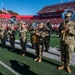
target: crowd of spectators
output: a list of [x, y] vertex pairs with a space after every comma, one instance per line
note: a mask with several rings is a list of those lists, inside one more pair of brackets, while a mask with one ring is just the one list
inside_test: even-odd
[[[34, 23], [38, 23], [43, 22], [45, 24], [47, 24], [47, 20], [50, 20], [50, 24], [52, 25], [52, 28], [57, 30], [61, 22], [63, 21], [62, 18], [51, 18], [49, 19], [16, 19], [16, 23], [15, 26], [18, 25], [16, 24], [21, 22], [21, 21], [25, 22], [26, 25], [29, 26]], [[0, 18], [0, 23], [4, 23], [7, 29], [7, 25], [10, 23], [10, 19], [6, 19], [2, 18], [1, 20]]]
[[46, 6], [37, 13], [39, 14], [46, 14], [52, 12], [54, 12], [61, 11], [65, 9], [75, 9], [75, 2], [73, 1], [74, 2], [69, 2], [63, 3], [52, 5]]
[[24, 20], [26, 24], [30, 24], [35, 22], [39, 23], [37, 22], [41, 22], [46, 23], [48, 19], [49, 21], [50, 19], [50, 24], [53, 25], [61, 23], [63, 21], [62, 18], [52, 18], [46, 19], [48, 18], [44, 19], [22, 19], [23, 22]]
[[[46, 19], [48, 18], [44, 19], [20, 19], [16, 20], [17, 23], [21, 21], [24, 21], [27, 25], [28, 23], [28, 25], [33, 23], [36, 22], [37, 23], [42, 22], [46, 24], [47, 20], [50, 20], [50, 24], [52, 25], [59, 24], [63, 21], [62, 18], [52, 18]], [[5, 18], [1, 19], [0, 18], [0, 23], [3, 22], [6, 24], [9, 23], [10, 19], [5, 19], [7, 18], [3, 19]]]
[[[44, 22], [42, 23], [47, 24], [47, 21], [50, 20], [50, 24], [52, 25], [52, 30], [54, 33], [55, 31], [57, 35], [58, 31], [58, 29], [61, 22], [62, 24], [63, 20], [62, 18], [51, 18], [47, 19], [48, 18], [44, 19], [16, 19], [15, 29], [17, 29], [18, 22], [19, 24], [21, 21], [25, 22], [26, 27], [29, 28], [31, 24], [36, 23]], [[4, 23], [5, 25], [6, 30], [8, 27], [9, 22], [10, 24], [10, 19], [5, 19], [7, 18], [4, 19], [3, 17], [1, 20], [0, 18], [0, 23]]]

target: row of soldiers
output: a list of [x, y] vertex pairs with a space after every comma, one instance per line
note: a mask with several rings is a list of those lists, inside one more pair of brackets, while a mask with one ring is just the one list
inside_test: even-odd
[[[9, 37], [7, 37], [9, 34], [10, 47], [11, 45], [10, 51], [13, 51], [15, 48], [15, 35], [16, 31], [14, 27], [14, 24], [8, 24], [9, 27], [6, 29], [4, 25], [5, 24], [0, 24], [0, 38], [2, 45], [3, 49], [6, 45], [6, 39]], [[27, 28], [25, 26], [23, 20], [20, 24], [19, 22], [18, 28], [17, 31], [18, 29], [20, 39], [20, 43], [22, 48], [22, 53], [20, 54], [24, 56], [26, 52], [26, 41], [27, 37], [26, 39]]]
[[[74, 50], [74, 46], [75, 42], [74, 38], [75, 32], [75, 23], [69, 19], [73, 18], [72, 17], [72, 13], [71, 12], [67, 12], [67, 14], [65, 14], [65, 18], [64, 22], [60, 24], [59, 30], [60, 38], [60, 45], [61, 59], [62, 65], [58, 67], [58, 70], [62, 70], [62, 69], [66, 68], [66, 69], [70, 74], [71, 72], [70, 65], [71, 57], [72, 59], [72, 54]], [[42, 23], [40, 23], [36, 29], [30, 28], [31, 34], [32, 47], [34, 47], [36, 51], [36, 59], [35, 57], [34, 61], [40, 62], [42, 61], [42, 57], [44, 46], [44, 44], [47, 52], [49, 48], [50, 35], [51, 27], [49, 23], [51, 22], [48, 21], [47, 25], [46, 25]], [[22, 49], [22, 56], [25, 56], [26, 54], [26, 42], [27, 38], [26, 36], [27, 30], [24, 25], [22, 22], [18, 29], [20, 38], [20, 42]], [[0, 30], [0, 38], [2, 42], [3, 45], [5, 45], [5, 39], [4, 39], [6, 35], [3, 35], [7, 33], [10, 35], [10, 44], [12, 49], [14, 49], [14, 45], [13, 45], [15, 40], [14, 37], [15, 30], [14, 30], [13, 26], [10, 26], [8, 31], [4, 33], [4, 29], [3, 25], [1, 25]]]
[[[61, 58], [61, 64], [58, 68], [58, 70], [67, 69], [65, 70], [69, 73], [71, 73], [70, 65], [73, 51], [74, 51], [75, 37], [74, 39], [75, 31], [75, 22], [71, 21], [72, 18], [75, 13], [71, 10], [70, 10], [66, 11], [66, 12], [64, 16], [64, 21], [60, 24], [59, 29], [60, 44], [60, 48]], [[41, 62], [42, 61], [42, 57], [43, 49], [44, 48], [43, 45], [46, 45], [46, 48], [48, 50], [47, 48], [49, 48], [49, 42], [48, 42], [50, 38], [50, 35], [51, 27], [48, 27], [51, 25], [47, 26], [49, 25], [43, 25], [45, 24], [41, 23], [39, 24], [39, 28], [35, 30], [34, 34], [36, 35], [34, 37], [33, 35], [31, 36], [35, 39], [33, 43], [32, 41], [32, 47], [33, 45], [36, 50], [36, 58], [33, 60], [36, 61]]]
[[[45, 51], [48, 51], [49, 50], [49, 42], [50, 42], [50, 31], [51, 31], [51, 25], [50, 25], [50, 21], [47, 22], [47, 25], [44, 25], [43, 23], [40, 23], [38, 24], [38, 29], [36, 28], [35, 30], [34, 28], [31, 27], [30, 28], [29, 30], [30, 30], [30, 33], [31, 33], [31, 43], [32, 43], [32, 47], [34, 47], [35, 49], [39, 49], [35, 47], [35, 43], [34, 43], [35, 39], [33, 37], [36, 36], [36, 32], [37, 30], [41, 30], [41, 33], [38, 32], [40, 34], [43, 35], [41, 36], [42, 41], [41, 42], [42, 43], [42, 47], [43, 47], [43, 43], [45, 45]], [[0, 38], [4, 48], [6, 46], [6, 42], [5, 43], [8, 34], [9, 35], [10, 45], [11, 46], [11, 49], [10, 50], [13, 51], [15, 49], [15, 43], [14, 42], [15, 42], [15, 31], [17, 31], [14, 29], [14, 24], [8, 24], [9, 28], [7, 28], [7, 30], [5, 28], [4, 25], [1, 24], [0, 26]], [[25, 27], [25, 22], [21, 21], [21, 23], [18, 24], [18, 27], [17, 30], [19, 32], [19, 37], [20, 37], [20, 45], [21, 45], [22, 49], [23, 52], [20, 54], [24, 56], [26, 55], [26, 42], [27, 42], [27, 37], [26, 34], [28, 30], [27, 30], [27, 28]], [[47, 35], [45, 36], [45, 34]], [[43, 38], [42, 36], [44, 36]], [[40, 38], [40, 37], [39, 37]], [[45, 41], [44, 41], [45, 40]], [[44, 41], [44, 42], [43, 41]], [[37, 43], [36, 44], [37, 44]]]

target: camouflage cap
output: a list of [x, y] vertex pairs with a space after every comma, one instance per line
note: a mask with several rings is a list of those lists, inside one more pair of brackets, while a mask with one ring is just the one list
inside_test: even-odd
[[23, 21], [21, 21], [21, 24], [27, 24]]
[[69, 17], [72, 16], [72, 13], [68, 13], [64, 15], [67, 16]]
[[66, 14], [64, 15], [69, 17], [72, 16], [74, 14], [73, 10], [68, 10]]
[[14, 24], [10, 24], [9, 22], [8, 26], [14, 26]]
[[47, 20], [47, 22], [50, 22], [50, 20]]
[[38, 25], [44, 25], [44, 23], [42, 22]]
[[8, 26], [11, 26], [11, 24], [8, 24]]

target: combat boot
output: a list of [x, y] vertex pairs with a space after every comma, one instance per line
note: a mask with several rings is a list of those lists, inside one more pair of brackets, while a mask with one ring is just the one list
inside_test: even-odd
[[47, 49], [43, 50], [46, 52], [49, 52], [49, 50]]
[[38, 59], [39, 58], [35, 58], [34, 61], [37, 61]]
[[71, 70], [69, 66], [67, 66], [66, 69], [68, 73], [71, 73]]
[[26, 53], [22, 53], [24, 52], [20, 53], [21, 56], [26, 56]]
[[26, 56], [25, 52], [24, 54], [23, 52], [22, 56]]
[[38, 62], [42, 62], [42, 59], [40, 58], [39, 57]]
[[60, 70], [64, 69], [64, 65], [62, 65], [58, 67], [58, 70]]

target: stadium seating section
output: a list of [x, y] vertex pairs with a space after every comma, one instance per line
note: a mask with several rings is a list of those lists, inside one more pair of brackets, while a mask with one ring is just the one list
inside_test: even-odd
[[64, 3], [56, 4], [54, 5], [46, 6], [37, 13], [39, 14], [46, 14], [52, 12], [63, 11], [65, 9], [75, 9], [75, 2], [68, 2]]
[[[58, 11], [59, 12], [65, 9], [75, 9], [75, 2], [65, 2], [67, 3], [62, 3], [48, 6], [46, 6], [37, 13], [39, 14], [35, 16], [33, 15], [29, 16], [23, 15], [16, 15], [17, 19], [18, 18], [17, 22], [24, 21], [25, 21], [26, 24], [30, 24], [36, 22], [42, 22], [46, 23], [48, 19], [49, 20], [50, 20], [50, 24], [52, 25], [59, 24], [63, 21], [61, 17], [52, 17], [54, 18], [49, 17], [49, 19], [48, 17], [42, 18], [44, 17], [41, 18], [40, 14], [44, 14], [42, 13], [47, 14], [48, 13], [49, 14], [51, 12], [57, 12]], [[1, 19], [0, 20], [1, 21], [5, 23], [8, 23], [10, 18], [12, 15], [0, 14], [0, 18], [3, 18]]]

